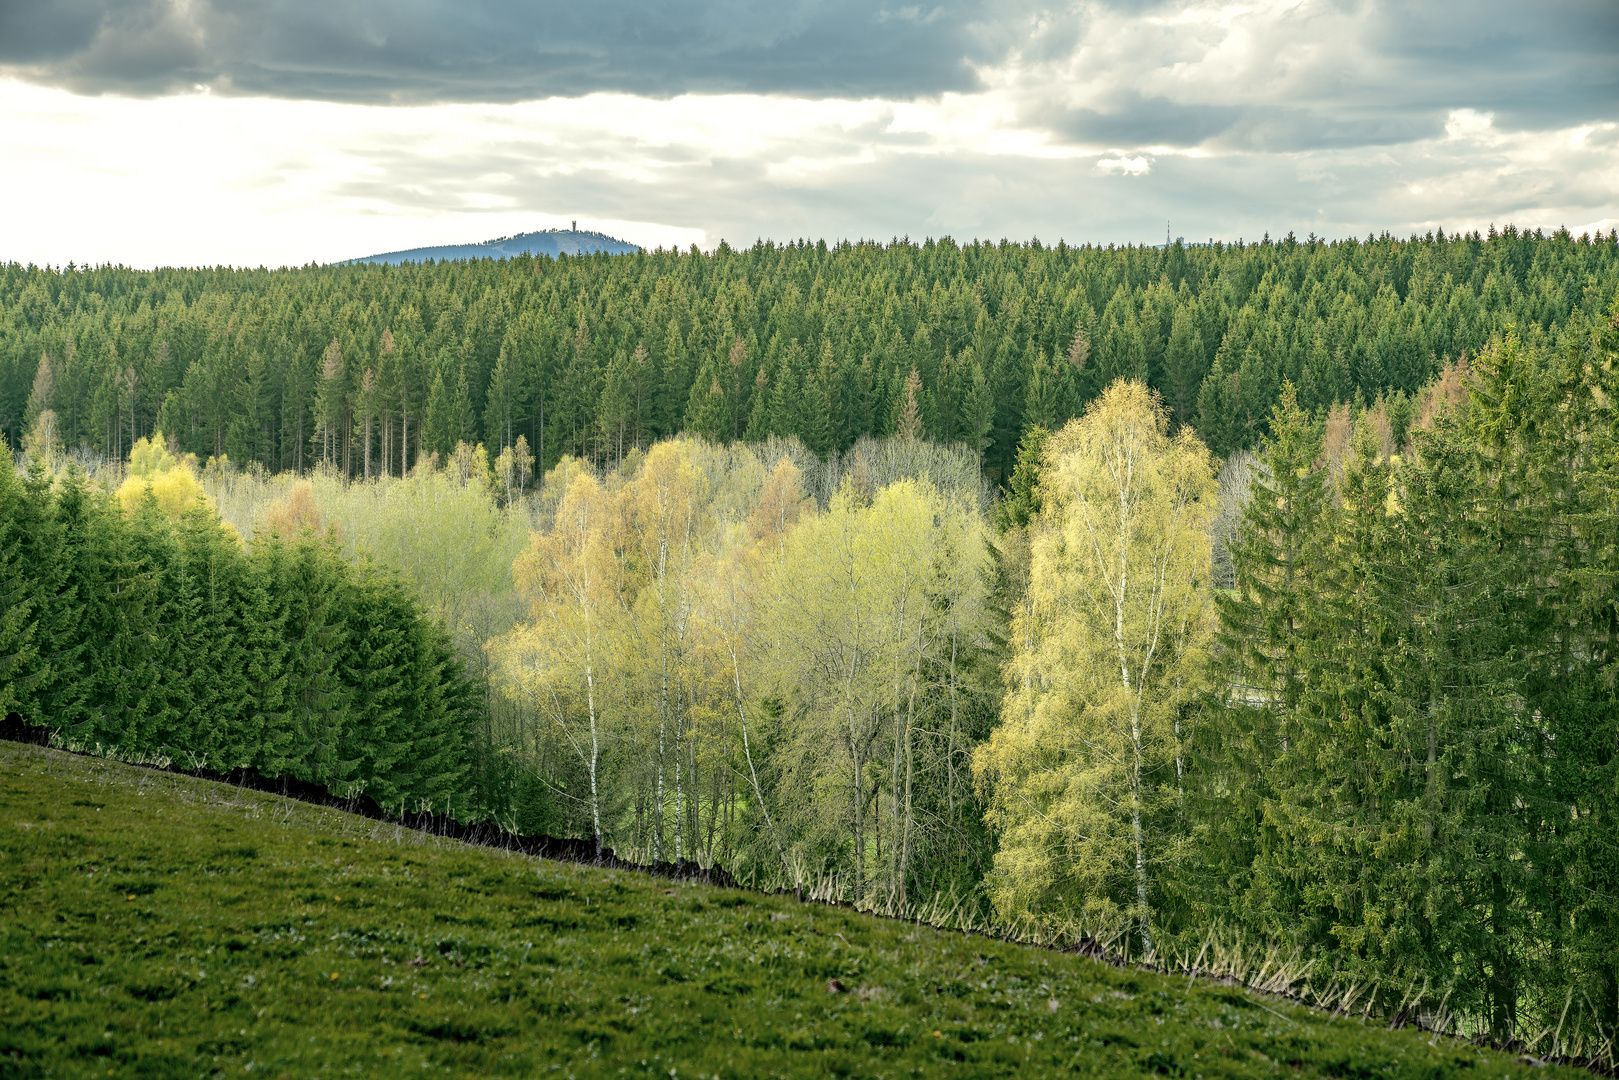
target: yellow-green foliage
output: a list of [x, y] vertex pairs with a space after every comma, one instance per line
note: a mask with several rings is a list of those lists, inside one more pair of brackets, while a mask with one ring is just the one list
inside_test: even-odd
[[868, 505], [848, 482], [823, 514], [809, 517], [788, 534], [769, 585], [764, 632], [775, 644], [768, 654], [770, 685], [792, 705], [791, 722], [783, 726], [783, 806], [806, 833], [827, 844], [849, 837], [856, 895], [869, 880], [880, 880], [886, 890], [903, 896], [926, 821], [919, 820], [913, 797], [920, 773], [949, 774], [950, 734], [942, 757], [921, 737], [918, 704], [935, 661], [950, 658], [952, 639], [982, 630], [985, 549], [982, 520], [973, 509], [945, 499], [932, 485], [903, 480], [879, 489]]
[[154, 431], [150, 436], [136, 441], [131, 450], [128, 475], [117, 491], [117, 497], [127, 511], [132, 511], [146, 493], [150, 492], [165, 515], [172, 520], [177, 520], [200, 500], [206, 500], [204, 489], [197, 476], [195, 459], [187, 453], [177, 457], [168, 451], [162, 431]]
[[28, 1079], [55, 1076], [712, 1076], [1123, 1076], [1448, 1078], [1576, 1078], [1573, 1069], [1535, 1069], [1516, 1058], [1411, 1031], [1386, 1031], [1219, 984], [1111, 967], [1089, 959], [769, 896], [578, 867], [476, 848], [243, 789], [15, 744], [0, 745], [0, 1076]]
[[1043, 508], [1032, 528], [1028, 599], [1015, 613], [1003, 723], [979, 750], [975, 766], [995, 791], [990, 818], [1001, 834], [990, 887], [1003, 914], [1129, 911], [1139, 922], [1143, 948], [1149, 952], [1154, 880], [1174, 863], [1175, 851], [1156, 842], [1152, 821], [1163, 804], [1174, 801], [1183, 761], [1178, 709], [1200, 684], [1210, 632], [1208, 528], [1215, 509], [1216, 484], [1208, 452], [1188, 429], [1170, 439], [1163, 410], [1144, 383], [1119, 382], [1047, 443], [1041, 489]]
[[497, 508], [484, 479], [477, 479], [476, 455], [468, 454], [470, 482], [463, 483], [456, 469], [419, 469], [404, 480], [388, 477], [370, 481], [347, 481], [325, 470], [302, 479], [287, 475], [268, 477], [261, 473], [227, 474], [205, 480], [223, 518], [245, 537], [270, 527], [295, 533], [306, 525], [322, 532], [332, 527], [347, 556], [369, 555], [399, 571], [416, 585], [428, 610], [453, 632], [482, 640], [509, 627], [512, 615], [510, 573], [513, 560], [528, 541], [528, 520], [524, 507]]
[[[790, 445], [766, 468], [769, 453], [682, 439], [657, 444], [603, 479], [567, 458], [549, 477], [535, 515], [540, 525], [514, 571], [530, 618], [490, 644], [505, 732], [554, 787], [570, 781], [578, 826], [645, 857], [714, 859], [734, 839], [715, 825], [722, 818], [756, 814], [757, 865], [793, 875], [816, 865], [837, 875], [854, 897], [877, 892], [902, 901], [916, 877], [917, 853], [960, 822], [940, 820], [939, 807], [972, 806], [960, 665], [988, 634], [986, 529], [971, 486], [903, 477], [905, 461], [852, 470], [824, 514], [807, 494]], [[633, 800], [641, 809], [633, 815], [611, 811]]]

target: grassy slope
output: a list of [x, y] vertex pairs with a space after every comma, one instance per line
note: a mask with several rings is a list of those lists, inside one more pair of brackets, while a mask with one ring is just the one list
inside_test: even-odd
[[568, 866], [440, 842], [359, 818], [214, 784], [12, 744], [0, 747], [0, 1076], [264, 1074], [274, 1077], [459, 1074], [989, 1076], [1019, 1071], [1111, 1075], [1404, 1077], [1550, 1075], [1503, 1055], [1322, 1017], [1233, 989], [1115, 969], [1088, 960], [768, 897]]

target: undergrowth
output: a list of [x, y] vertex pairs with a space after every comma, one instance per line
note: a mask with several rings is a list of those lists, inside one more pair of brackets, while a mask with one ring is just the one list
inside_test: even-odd
[[1120, 968], [1079, 956], [771, 896], [509, 855], [258, 792], [17, 743], [0, 747], [0, 1076], [396, 1075], [719, 1076], [1091, 1075], [1413, 1077], [1579, 1076], [1413, 1030], [1392, 1031], [1216, 981]]

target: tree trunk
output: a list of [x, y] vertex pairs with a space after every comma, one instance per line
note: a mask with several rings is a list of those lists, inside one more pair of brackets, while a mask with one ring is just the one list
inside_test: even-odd
[[586, 667], [587, 697], [591, 737], [591, 755], [589, 765], [595, 858], [600, 861], [602, 853], [602, 836], [598, 782], [599, 736], [594, 696], [593, 665], [587, 657]]

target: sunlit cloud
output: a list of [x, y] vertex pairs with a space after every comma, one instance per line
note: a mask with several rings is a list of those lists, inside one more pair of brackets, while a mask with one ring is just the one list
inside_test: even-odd
[[[1159, 243], [1166, 218], [1188, 237], [1424, 231], [1429, 228], [1600, 226], [1619, 217], [1619, 67], [1603, 6], [1558, 1], [1531, 14], [1498, 0], [1463, 20], [1443, 4], [1392, 5], [1360, 0], [1252, 0], [1246, 3], [1079, 4], [1045, 9], [1018, 3], [781, 9], [742, 2], [732, 28], [702, 4], [670, 7], [666, 28], [708, 50], [714, 71], [662, 62], [617, 38], [612, 19], [541, 5], [558, 28], [519, 49], [470, 16], [431, 0], [416, 9], [360, 3], [366, 19], [298, 0], [260, 42], [235, 9], [206, 0], [83, 0], [117, 6], [129, 34], [0, 16], [0, 196], [26, 211], [0, 219], [0, 260], [295, 264], [563, 226], [573, 221], [650, 247], [808, 237], [977, 236]], [[842, 53], [806, 48], [836, 40], [893, 62], [877, 81], [844, 68]], [[802, 65], [823, 54], [822, 69], [770, 70], [742, 57], [751, 42]], [[579, 77], [555, 93], [556, 72], [522, 59], [532, 45]], [[924, 39], [949, 54], [935, 64], [901, 62]], [[405, 54], [436, 64], [437, 76], [420, 78]], [[299, 42], [322, 63], [292, 64]]]
[[1097, 171], [1117, 173], [1123, 175], [1140, 176], [1145, 175], [1151, 171], [1151, 163], [1144, 157], [1139, 155], [1132, 157], [1102, 157], [1096, 163]]

